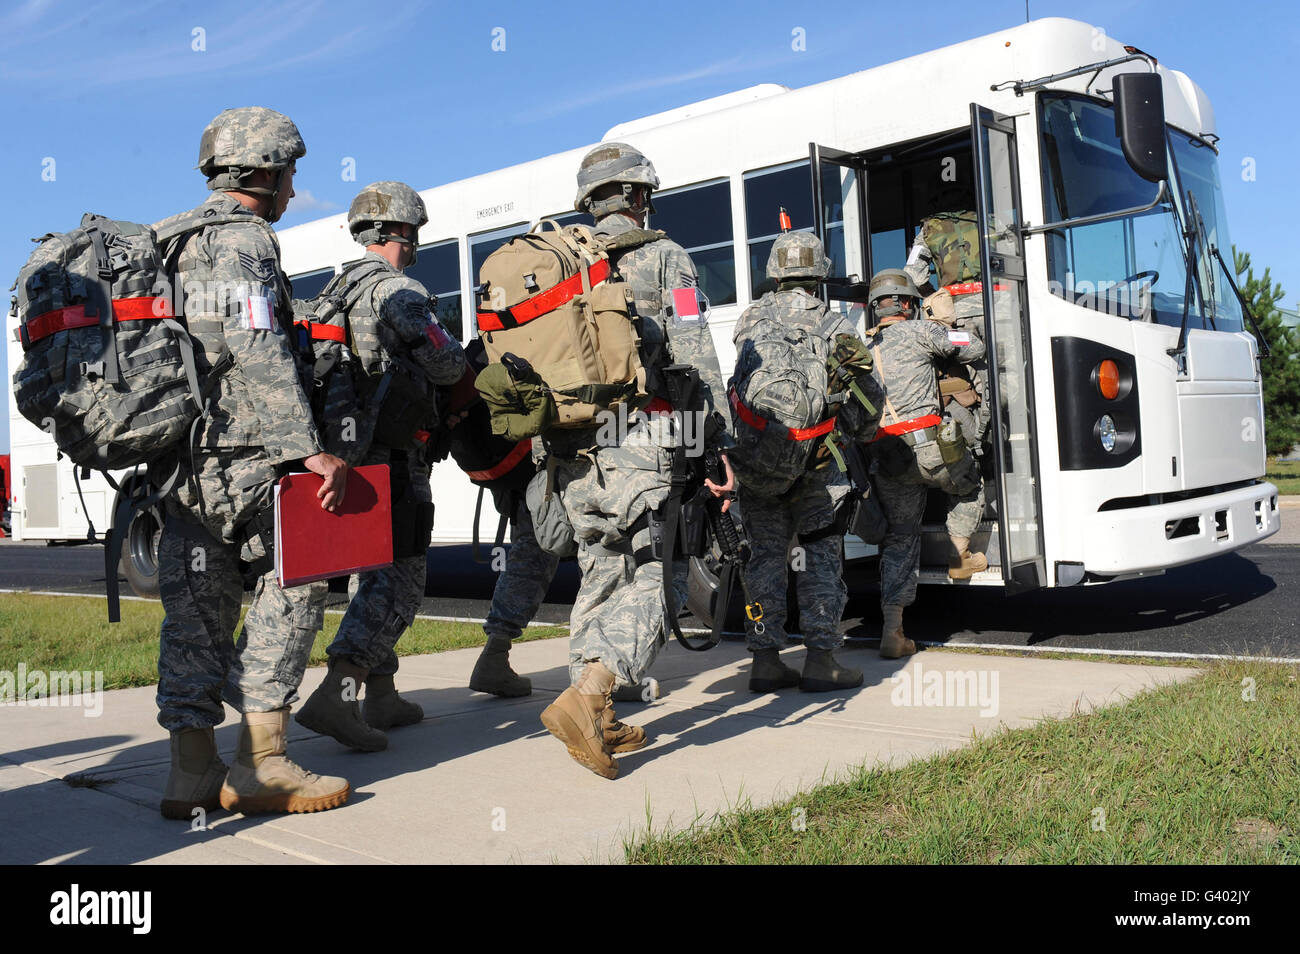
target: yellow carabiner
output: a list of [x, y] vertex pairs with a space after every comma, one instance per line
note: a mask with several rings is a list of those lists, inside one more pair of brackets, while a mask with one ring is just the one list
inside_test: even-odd
[[762, 620], [763, 616], [763, 610], [760, 602], [754, 602], [746, 605], [745, 609], [748, 619], [755, 622]]

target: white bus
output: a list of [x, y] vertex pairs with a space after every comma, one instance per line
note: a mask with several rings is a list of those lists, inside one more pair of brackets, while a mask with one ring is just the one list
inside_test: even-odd
[[[931, 211], [973, 209], [979, 215], [993, 414], [986, 520], [973, 544], [988, 552], [990, 567], [969, 583], [1019, 589], [1095, 583], [1155, 573], [1261, 541], [1279, 528], [1277, 491], [1266, 481], [1261, 384], [1254, 338], [1215, 250], [1231, 249], [1218, 176], [1215, 123], [1207, 96], [1186, 76], [1078, 21], [1048, 18], [805, 88], [763, 85], [612, 127], [602, 139], [629, 141], [652, 159], [662, 182], [652, 221], [691, 253], [712, 306], [709, 318], [725, 377], [735, 361], [731, 332], [739, 313], [768, 288], [763, 269], [784, 207], [794, 225], [823, 235], [837, 275], [866, 279], [878, 269], [903, 265], [920, 220]], [[438, 299], [438, 315], [465, 342], [474, 334], [474, 288], [480, 264], [493, 249], [543, 216], [571, 222], [577, 164], [591, 143], [573, 150], [424, 191], [429, 217], [413, 273]], [[299, 298], [314, 295], [340, 266], [360, 256], [341, 214], [283, 231], [283, 262]], [[432, 472], [436, 543], [463, 543], [472, 538], [475, 489], [449, 460]], [[1152, 111], [1129, 105], [1131, 134], [1121, 140], [1113, 112], [1117, 74], [1154, 74], [1165, 125], [1151, 129]], [[941, 500], [924, 521], [923, 582], [948, 583]], [[707, 612], [708, 567], [695, 566], [692, 607]], [[15, 421], [15, 487], [24, 487], [18, 425]], [[833, 305], [861, 322], [861, 306], [832, 298]], [[852, 538], [845, 551], [850, 559], [875, 552]], [[481, 533], [494, 533], [496, 514], [483, 515]], [[1195, 231], [1194, 260], [1188, 268], [1189, 231]]]

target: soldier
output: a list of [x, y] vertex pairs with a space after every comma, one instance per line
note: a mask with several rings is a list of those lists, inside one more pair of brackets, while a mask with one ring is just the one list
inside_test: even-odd
[[894, 268], [878, 272], [871, 281], [868, 306], [873, 327], [873, 371], [885, 391], [885, 407], [873, 452], [872, 474], [889, 527], [880, 555], [881, 601], [884, 624], [879, 654], [888, 659], [915, 653], [915, 643], [903, 635], [902, 610], [914, 601], [920, 560], [920, 534], [928, 487], [938, 488], [948, 494], [947, 527], [955, 554], [950, 560], [949, 576], [964, 580], [988, 566], [984, 555], [970, 553], [969, 542], [983, 515], [984, 497], [978, 468], [956, 423], [939, 417], [940, 400], [935, 371], [942, 363], [954, 360], [968, 365], [984, 357], [983, 340], [965, 330], [951, 329], [934, 320], [916, 320], [920, 294], [907, 274]]
[[[838, 662], [832, 654], [845, 642], [838, 628], [848, 593], [842, 577], [842, 543], [848, 515], [850, 481], [823, 446], [809, 457], [808, 469], [791, 484], [756, 465], [739, 448], [731, 454], [740, 486], [739, 499], [753, 552], [744, 572], [747, 596], [764, 607], [761, 621], [747, 620], [747, 645], [754, 656], [749, 685], [751, 692], [770, 692], [797, 685], [804, 691], [827, 691], [860, 686], [863, 674]], [[865, 351], [850, 320], [832, 315], [816, 292], [817, 280], [826, 278], [830, 265], [819, 238], [807, 232], [786, 232], [775, 240], [767, 264], [767, 275], [779, 285], [745, 310], [733, 333], [738, 352], [766, 329], [800, 330], [835, 341], [838, 335], [852, 336]], [[780, 662], [779, 652], [786, 642], [787, 555], [796, 534], [806, 563], [796, 576], [806, 656], [802, 674]], [[854, 400], [844, 404], [835, 420], [841, 435], [867, 441], [873, 436], [881, 397], [868, 376], [875, 416]], [[734, 387], [730, 394], [734, 415], [754, 415], [755, 410], [744, 408]]]
[[[293, 194], [294, 163], [307, 151], [298, 130], [286, 116], [260, 106], [222, 111], [203, 131], [198, 165], [214, 194], [198, 208], [156, 225], [160, 236], [178, 235], [165, 249], [177, 262], [176, 287], [186, 289], [185, 320], [195, 343], [196, 364], [213, 389], [209, 411], [200, 420], [176, 490], [168, 496], [159, 555], [160, 592], [166, 615], [160, 631], [158, 722], [171, 733], [171, 766], [160, 808], [164, 817], [190, 819], [194, 810], [269, 811], [311, 812], [344, 804], [351, 790], [345, 778], [315, 776], [285, 755], [288, 718], [316, 632], [321, 628], [324, 582], [281, 590], [268, 557], [274, 484], [281, 474], [305, 468], [325, 478], [318, 495], [328, 511], [342, 502], [348, 468], [344, 461], [323, 451], [291, 349], [292, 319], [288, 283], [281, 269], [278, 243], [268, 223], [278, 221]], [[217, 755], [212, 728], [223, 720], [222, 698], [243, 715], [236, 757], [228, 771]], [[238, 644], [231, 645], [242, 598], [241, 558], [262, 568]], [[195, 221], [210, 222], [197, 230], [185, 231]]]
[[[384, 729], [421, 722], [424, 711], [415, 703], [401, 699], [393, 684], [398, 661], [393, 647], [413, 621], [424, 594], [427, 552], [433, 520], [427, 443], [437, 414], [436, 387], [454, 385], [465, 372], [465, 357], [459, 342], [437, 323], [426, 288], [402, 272], [415, 261], [419, 228], [429, 221], [423, 201], [413, 189], [401, 182], [383, 181], [366, 186], [353, 201], [348, 212], [349, 230], [367, 254], [336, 279], [343, 291], [349, 335], [359, 366], [356, 373], [332, 376], [324, 426], [328, 443], [350, 462], [390, 466], [394, 536], [394, 564], [352, 577], [351, 599], [336, 636], [328, 649], [330, 672], [295, 717], [300, 724], [360, 751], [378, 751], [388, 746]], [[357, 390], [354, 401], [336, 398], [350, 383]], [[365, 682], [365, 707], [357, 705], [358, 689]], [[349, 416], [359, 425], [347, 428]]]
[[[951, 296], [953, 306], [952, 327], [984, 338], [983, 291], [978, 231], [974, 211], [936, 212], [922, 221], [904, 269], [917, 288], [927, 287], [933, 267], [936, 276], [935, 283]], [[978, 455], [988, 434], [991, 411], [988, 398], [986, 359], [982, 358], [967, 365], [950, 365], [940, 369], [940, 386], [944, 410], [957, 422], [973, 452]]]
[[[642, 365], [646, 368], [651, 412], [675, 410], [679, 416], [655, 412], [621, 429], [615, 441], [598, 447], [597, 428], [554, 430], [544, 435], [555, 488], [577, 541], [582, 580], [571, 616], [570, 658], [572, 684], [542, 714], [543, 725], [565, 744], [574, 759], [602, 777], [615, 778], [619, 767], [611, 753], [635, 750], [647, 744], [644, 730], [618, 722], [610, 699], [615, 687], [636, 686], [665, 642], [667, 629], [663, 565], [652, 553], [650, 520], [672, 493], [674, 449], [684, 444], [680, 417], [699, 410], [669, 406], [670, 382], [663, 369], [674, 362], [698, 369], [703, 399], [702, 423], [708, 426], [707, 440], [725, 442], [726, 429], [715, 409], [723, 387], [710, 333], [702, 320], [687, 324], [668, 311], [670, 292], [697, 286], [695, 267], [686, 252], [662, 233], [645, 228], [658, 178], [650, 161], [636, 149], [623, 143], [605, 143], [589, 151], [580, 164], [575, 209], [593, 215], [596, 235], [606, 243], [614, 270], [630, 285], [635, 297]], [[678, 607], [686, 597], [685, 561], [677, 560], [670, 580]], [[729, 463], [726, 484], [706, 483], [714, 496], [723, 496], [735, 486]]]

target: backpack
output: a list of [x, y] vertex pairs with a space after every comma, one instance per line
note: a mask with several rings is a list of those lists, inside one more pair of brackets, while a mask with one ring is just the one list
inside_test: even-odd
[[782, 493], [809, 469], [810, 461], [822, 438], [828, 438], [837, 426], [833, 405], [844, 402], [845, 393], [831, 394], [828, 367], [833, 355], [829, 331], [841, 318], [833, 313], [815, 330], [787, 326], [772, 317], [759, 319], [742, 343], [728, 388], [737, 446], [731, 454], [741, 468], [783, 484]]
[[[193, 341], [173, 312], [173, 300], [167, 293], [183, 241], [178, 242], [165, 262], [162, 249], [170, 239], [181, 238], [206, 225], [235, 221], [235, 216], [193, 217], [175, 224], [160, 236], [149, 226], [86, 214], [73, 232], [45, 235], [15, 280], [11, 314], [21, 321], [16, 333], [25, 353], [14, 375], [15, 403], [24, 417], [51, 433], [59, 449], [79, 467], [113, 471], [151, 462], [181, 441], [204, 409], [207, 397], [195, 367]], [[226, 364], [206, 374], [208, 390]]]
[[[312, 410], [332, 438], [340, 423], [351, 416], [361, 416], [372, 441], [396, 449], [416, 449], [428, 439], [428, 429], [436, 425], [439, 411], [433, 389], [424, 383], [424, 374], [409, 358], [384, 353], [384, 371], [367, 375], [364, 369], [373, 365], [381, 348], [378, 335], [366, 328], [355, 327], [350, 317], [357, 305], [390, 273], [383, 263], [363, 259], [350, 265], [332, 279], [314, 299], [293, 301], [294, 320], [300, 336], [300, 350], [309, 355]], [[339, 449], [343, 447], [333, 440], [329, 442]]]
[[493, 432], [513, 441], [531, 438], [552, 427], [573, 428], [591, 425], [604, 412], [646, 397], [646, 373], [640, 361], [631, 287], [612, 273], [607, 250], [586, 226], [561, 226], [547, 218], [524, 235], [513, 238], [488, 256], [480, 270], [482, 303], [476, 319], [489, 363], [476, 382], [490, 410]]
[[945, 212], [933, 214], [924, 220], [921, 230], [921, 238], [931, 252], [940, 285], [945, 286], [979, 279], [981, 274], [979, 230], [975, 212]]

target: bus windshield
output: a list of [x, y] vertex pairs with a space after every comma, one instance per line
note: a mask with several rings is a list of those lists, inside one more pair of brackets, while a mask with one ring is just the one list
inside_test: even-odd
[[[1185, 249], [1179, 213], [1184, 203], [1171, 197], [1149, 210], [1089, 224], [1062, 227], [1046, 233], [1050, 291], [1065, 300], [1111, 315], [1177, 326], [1181, 325], [1186, 285]], [[1147, 206], [1155, 199], [1159, 186], [1138, 176], [1124, 159], [1111, 105], [1071, 95], [1046, 94], [1042, 97], [1040, 124], [1046, 220], [1061, 221]], [[1178, 178], [1170, 184], [1175, 194], [1193, 190], [1209, 237], [1231, 259], [1215, 154], [1207, 147], [1193, 148], [1184, 134], [1173, 131], [1172, 151]], [[1199, 248], [1200, 266], [1189, 309], [1189, 327], [1240, 331], [1242, 315], [1221, 271], [1210, 272], [1205, 249]], [[1214, 309], [1202, 308], [1204, 289], [1213, 288]]]

